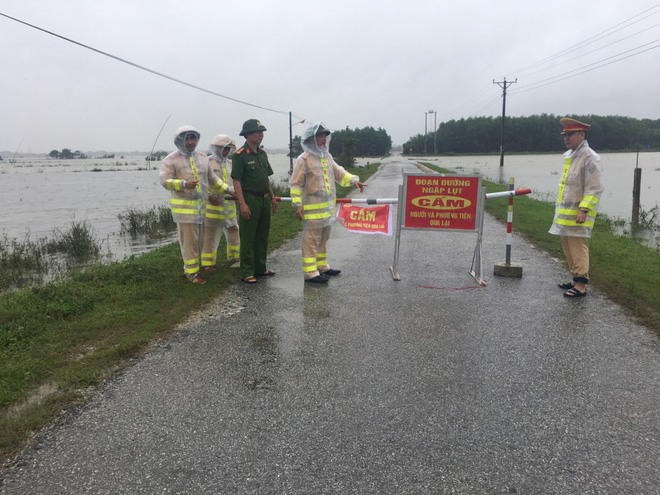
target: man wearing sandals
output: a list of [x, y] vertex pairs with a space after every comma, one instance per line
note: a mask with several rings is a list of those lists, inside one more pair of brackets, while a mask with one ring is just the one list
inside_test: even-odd
[[184, 275], [190, 282], [203, 285], [206, 281], [199, 276], [201, 251], [204, 235], [204, 224], [206, 207], [211, 195], [224, 195], [228, 188], [227, 184], [216, 175], [210, 166], [206, 155], [196, 150], [201, 134], [191, 126], [182, 126], [176, 130], [174, 142], [178, 150], [163, 158], [160, 174], [160, 184], [170, 192], [170, 206], [173, 219], [177, 226], [179, 240], [184, 266]]
[[564, 156], [564, 168], [561, 178], [553, 223], [549, 233], [560, 236], [563, 250], [573, 277], [572, 281], [560, 284], [560, 288], [565, 289], [564, 296], [571, 298], [586, 296], [589, 277], [589, 252], [588, 239], [591, 235], [603, 187], [601, 179], [603, 172], [599, 155], [590, 148], [586, 139], [586, 133], [591, 125], [569, 118], [563, 118], [559, 121], [563, 127], [562, 133], [567, 150]]
[[274, 197], [269, 177], [273, 172], [266, 153], [260, 146], [266, 129], [256, 118], [245, 121], [239, 135], [245, 137], [246, 143], [234, 154], [231, 175], [240, 211], [240, 215], [238, 220], [240, 240], [240, 258], [241, 280], [246, 283], [257, 283], [257, 277], [264, 276], [272, 276], [276, 273], [266, 268], [266, 263], [271, 215], [277, 213], [277, 202]]

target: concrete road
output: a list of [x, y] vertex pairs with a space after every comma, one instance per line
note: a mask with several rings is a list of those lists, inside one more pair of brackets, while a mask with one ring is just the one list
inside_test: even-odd
[[[585, 298], [567, 301], [556, 284], [569, 278], [562, 264], [514, 236], [512, 261], [523, 263], [523, 278], [492, 277], [494, 264], [505, 261], [505, 226], [486, 218], [482, 259], [487, 286], [478, 289], [469, 274], [476, 238], [474, 233], [403, 231], [399, 269], [402, 281], [391, 280], [394, 237], [354, 234], [335, 226], [329, 250], [331, 266], [343, 272], [323, 287], [303, 284], [299, 238], [272, 254], [270, 265], [278, 274], [253, 286], [238, 284], [203, 313], [192, 318], [174, 339], [162, 344], [102, 387], [87, 404], [67, 414], [61, 424], [40, 434], [35, 444], [0, 476], [1, 494], [363, 494], [454, 493], [477, 494], [660, 494], [660, 345], [657, 337], [625, 316], [621, 309], [594, 290]], [[395, 197], [403, 170], [414, 171], [413, 163], [399, 157], [387, 160], [370, 182], [364, 197]]]

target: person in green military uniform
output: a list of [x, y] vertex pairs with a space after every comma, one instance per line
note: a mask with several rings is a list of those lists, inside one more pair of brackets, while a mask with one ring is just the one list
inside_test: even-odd
[[245, 137], [246, 142], [233, 156], [233, 166], [231, 174], [234, 185], [235, 195], [239, 204], [240, 213], [239, 220], [241, 280], [246, 283], [257, 283], [257, 277], [264, 276], [274, 276], [275, 272], [267, 269], [266, 264], [271, 210], [274, 215], [277, 211], [277, 205], [269, 178], [273, 173], [266, 152], [260, 147], [266, 128], [258, 119], [250, 119], [245, 122], [239, 135]]

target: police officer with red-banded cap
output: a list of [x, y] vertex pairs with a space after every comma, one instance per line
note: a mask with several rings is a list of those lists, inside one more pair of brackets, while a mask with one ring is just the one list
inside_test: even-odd
[[565, 289], [564, 296], [570, 298], [577, 298], [585, 296], [587, 292], [586, 287], [589, 280], [589, 252], [588, 239], [591, 235], [603, 190], [602, 179], [603, 172], [599, 155], [589, 147], [586, 137], [590, 125], [571, 118], [563, 118], [559, 121], [563, 128], [562, 133], [565, 145], [568, 149], [564, 155], [564, 167], [560, 182], [553, 223], [549, 233], [560, 236], [563, 250], [573, 277], [571, 281], [559, 284], [559, 288]]

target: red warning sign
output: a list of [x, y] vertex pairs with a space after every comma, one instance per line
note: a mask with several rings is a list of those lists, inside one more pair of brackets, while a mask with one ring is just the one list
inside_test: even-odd
[[477, 230], [477, 208], [480, 191], [480, 176], [441, 176], [425, 175], [421, 176], [407, 175], [406, 180], [404, 228], [444, 230]]

